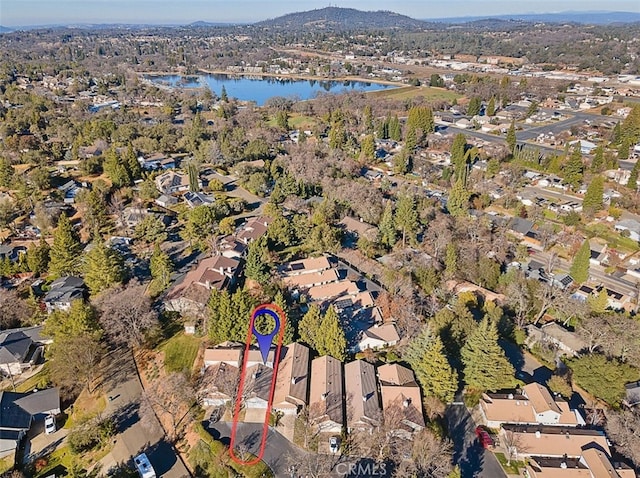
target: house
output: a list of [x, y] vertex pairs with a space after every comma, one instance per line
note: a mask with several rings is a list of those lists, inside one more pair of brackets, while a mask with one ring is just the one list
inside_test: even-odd
[[356, 283], [349, 280], [346, 280], [313, 287], [311, 287], [305, 292], [311, 301], [321, 301], [342, 296], [357, 295], [360, 291], [358, 286]]
[[194, 192], [188, 191], [183, 196], [184, 201], [186, 202], [189, 208], [194, 208], [198, 206], [205, 205], [209, 206], [214, 204], [216, 198], [212, 195], [209, 195], [198, 192]]
[[[239, 368], [224, 361], [222, 361], [206, 367], [203, 373], [197, 395], [201, 404], [206, 407], [218, 407], [226, 405], [234, 400], [239, 379]], [[207, 351], [212, 349], [206, 349], [205, 356]]]
[[58, 310], [68, 311], [73, 301], [78, 300], [84, 300], [86, 292], [86, 288], [83, 279], [71, 276], [66, 276], [55, 280], [50, 284], [50, 289], [43, 299], [45, 305], [48, 313]]
[[47, 338], [43, 338], [40, 334], [43, 328], [39, 326], [4, 330], [0, 332], [0, 374], [7, 376], [13, 376], [20, 375], [23, 371], [32, 367], [43, 356], [43, 345], [52, 342]]
[[232, 237], [224, 237], [218, 245], [218, 249], [221, 255], [225, 257], [239, 259], [244, 258], [246, 254], [247, 250], [247, 245], [239, 241]]
[[594, 265], [604, 265], [608, 259], [608, 252], [606, 244], [599, 244], [595, 243], [590, 245], [590, 257], [589, 262]]
[[374, 366], [367, 362], [360, 360], [356, 360], [344, 365], [347, 429], [351, 432], [353, 430], [366, 430], [370, 431], [380, 423], [381, 413], [380, 401], [378, 396], [376, 376]]
[[502, 443], [511, 442], [518, 460], [528, 457], [543, 456], [561, 458], [565, 456], [569, 458], [580, 458], [586, 449], [596, 448], [610, 456], [610, 449], [604, 432], [598, 430], [552, 426], [503, 424], [500, 433]]
[[178, 203], [178, 199], [172, 196], [163, 194], [154, 200], [156, 204], [164, 208], [169, 208], [172, 206], [176, 205]]
[[64, 198], [63, 202], [66, 204], [72, 204], [75, 202], [75, 198], [82, 188], [75, 180], [70, 180], [57, 188], [63, 195]]
[[286, 276], [282, 277], [282, 282], [288, 287], [292, 289], [306, 288], [315, 287], [339, 281], [339, 275], [337, 269], [327, 269], [320, 272], [314, 273], [305, 273], [296, 275]]
[[242, 344], [224, 343], [214, 348], [207, 348], [204, 352], [204, 365], [205, 369], [222, 363], [238, 368], [242, 365]]
[[399, 342], [400, 338], [394, 323], [388, 323], [386, 324], [375, 324], [363, 331], [361, 333], [357, 339], [357, 343], [352, 347], [352, 353], [363, 351], [369, 349], [377, 350], [383, 348], [395, 345]]
[[266, 234], [268, 226], [272, 219], [265, 217], [255, 217], [248, 220], [247, 223], [243, 225], [237, 235], [237, 239], [245, 244], [249, 244], [251, 241], [256, 240]]
[[635, 241], [640, 241], [640, 222], [633, 219], [625, 219], [616, 223], [614, 227], [615, 230], [621, 232], [628, 231], [628, 237]]
[[574, 458], [564, 457], [560, 458], [544, 457], [530, 457], [527, 464], [527, 469], [528, 475], [532, 478], [636, 478], [635, 472], [631, 468], [624, 464], [619, 462], [613, 463], [608, 455], [595, 447], [585, 449], [579, 458]]
[[165, 170], [172, 169], [176, 167], [175, 159], [166, 156], [162, 153], [155, 153], [145, 157], [141, 156], [137, 158], [137, 159], [143, 170], [152, 170], [150, 171], [161, 169]]
[[0, 458], [10, 455], [15, 452], [21, 440], [31, 427], [34, 420], [43, 420], [46, 415], [56, 415], [60, 413], [60, 403], [59, 392], [56, 387], [31, 393], [21, 393], [0, 391]]
[[217, 255], [201, 260], [194, 269], [187, 273], [181, 282], [170, 289], [165, 299], [165, 307], [169, 310], [183, 313], [187, 312], [198, 313], [203, 313], [212, 289], [222, 290], [234, 285], [240, 270], [240, 261], [234, 258]]
[[340, 433], [344, 425], [343, 404], [343, 378], [342, 363], [333, 357], [325, 355], [314, 359], [311, 364], [311, 378], [309, 401], [309, 413], [311, 419], [321, 432]]
[[556, 275], [552, 278], [552, 285], [562, 290], [564, 290], [571, 286], [574, 282], [573, 278], [569, 274], [564, 273]]
[[[260, 363], [246, 368], [246, 379], [243, 388], [243, 404], [246, 409], [259, 409], [267, 412], [273, 377], [274, 372], [272, 368]], [[265, 416], [258, 413], [258, 419], [259, 423], [264, 423]]]
[[522, 239], [533, 229], [533, 222], [529, 220], [518, 217], [513, 217], [507, 224], [508, 229], [517, 236]]
[[291, 277], [306, 274], [317, 274], [332, 268], [331, 264], [326, 256], [322, 256], [315, 258], [310, 258], [283, 264], [278, 270], [281, 275], [285, 277]]
[[[155, 177], [155, 185], [159, 192], [165, 195], [173, 195], [181, 192], [185, 192], [189, 190], [189, 176], [183, 173], [170, 170]], [[200, 181], [198, 186], [201, 187]]]
[[345, 216], [338, 224], [346, 231], [356, 237], [356, 238], [361, 237], [370, 240], [375, 240], [377, 236], [378, 231], [376, 227], [363, 221], [362, 219], [358, 220], [354, 218], [349, 216]]
[[626, 394], [625, 401], [626, 405], [632, 407], [640, 404], [640, 380], [635, 382], [629, 383], [625, 385], [625, 390]]
[[148, 209], [145, 208], [127, 207], [122, 211], [122, 226], [130, 228], [135, 228], [149, 213]]
[[24, 246], [17, 246], [10, 243], [0, 244], [0, 260], [8, 260], [13, 263], [17, 262], [20, 258], [21, 255], [27, 253], [27, 248]]
[[300, 409], [308, 403], [309, 367], [310, 349], [305, 345], [298, 343], [292, 343], [282, 349], [278, 370], [273, 400], [273, 409], [281, 412], [287, 415], [292, 414], [297, 414]]
[[375, 303], [372, 293], [368, 291], [364, 291], [351, 295], [346, 295], [338, 297], [334, 300], [333, 305], [339, 313], [348, 313], [351, 315], [357, 314], [368, 308], [374, 307]]
[[490, 428], [498, 428], [504, 423], [519, 424], [536, 424], [554, 426], [575, 427], [586, 423], [578, 411], [570, 408], [568, 403], [561, 399], [552, 397], [547, 388], [537, 383], [530, 383], [522, 388], [522, 390], [506, 393], [486, 393], [482, 395], [479, 408], [484, 422]]
[[377, 368], [377, 373], [380, 384], [383, 412], [386, 420], [396, 424], [397, 432], [405, 438], [411, 439], [413, 433], [424, 429], [425, 423], [420, 389], [412, 370], [397, 364], [385, 364]]
[[570, 356], [577, 356], [580, 351], [587, 348], [587, 344], [576, 334], [566, 329], [560, 325], [554, 322], [550, 322], [540, 327], [532, 324], [526, 327], [528, 337], [526, 342], [528, 346], [532, 346], [536, 343], [550, 343], [554, 345], [560, 350]]

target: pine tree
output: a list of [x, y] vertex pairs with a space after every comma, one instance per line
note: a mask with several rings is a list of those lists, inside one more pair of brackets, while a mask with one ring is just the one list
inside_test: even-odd
[[106, 289], [116, 284], [121, 283], [124, 277], [124, 270], [122, 257], [118, 252], [113, 249], [108, 247], [100, 237], [93, 242], [93, 246], [84, 259], [83, 269], [84, 275], [84, 280], [93, 295], [97, 294]]
[[475, 116], [479, 114], [482, 106], [482, 101], [480, 97], [475, 96], [473, 97], [472, 97], [469, 103], [467, 110], [467, 115], [470, 116]]
[[373, 160], [375, 156], [375, 143], [374, 139], [372, 135], [366, 135], [362, 140], [360, 147], [362, 157], [367, 160]]
[[399, 141], [402, 139], [402, 135], [401, 126], [397, 115], [390, 119], [389, 126], [389, 138], [395, 141]]
[[618, 145], [620, 142], [622, 138], [622, 134], [621, 125], [619, 121], [614, 127], [613, 130], [612, 139], [611, 143]]
[[130, 178], [134, 180], [142, 178], [142, 169], [137, 159], [133, 146], [129, 143], [127, 150], [125, 158], [125, 162]]
[[402, 235], [402, 244], [405, 248], [407, 235], [411, 236], [415, 234], [418, 224], [418, 214], [416, 208], [415, 198], [407, 193], [398, 198], [394, 222], [397, 229]]
[[629, 138], [625, 136], [623, 136], [623, 137], [618, 148], [618, 154], [617, 156], [619, 160], [625, 160], [629, 158], [629, 154], [630, 144]]
[[512, 156], [515, 152], [516, 147], [517, 143], [517, 139], [515, 127], [515, 123], [513, 120], [507, 132], [506, 136], [506, 140], [509, 150], [511, 152]]
[[608, 294], [606, 288], [603, 287], [598, 294], [594, 294], [590, 295], [587, 299], [587, 303], [591, 312], [595, 314], [601, 314], [605, 312], [608, 306]]
[[228, 101], [228, 97], [226, 89], [224, 85], [223, 85], [221, 90], [221, 94], [220, 98], [222, 102], [226, 102]]
[[346, 358], [346, 352], [347, 344], [344, 332], [340, 324], [338, 315], [334, 307], [330, 305], [323, 317], [318, 330], [317, 339], [318, 345], [316, 350], [321, 355], [329, 355], [341, 361]]
[[582, 156], [580, 142], [575, 144], [570, 157], [564, 169], [564, 181], [574, 190], [579, 187], [583, 180], [584, 169], [582, 160]]
[[169, 286], [171, 273], [173, 269], [173, 265], [169, 255], [160, 248], [159, 244], [156, 243], [150, 259], [150, 270], [155, 291], [159, 292], [164, 290]]
[[411, 342], [404, 357], [411, 366], [426, 396], [434, 396], [446, 403], [450, 403], [453, 399], [458, 386], [458, 373], [449, 365], [441, 338], [437, 335], [433, 335], [428, 326]]
[[269, 259], [268, 254], [267, 240], [266, 236], [263, 236], [258, 239], [253, 241], [249, 244], [245, 268], [245, 274], [247, 278], [254, 280], [263, 285], [269, 281], [270, 277]]
[[592, 161], [590, 169], [592, 173], [597, 173], [602, 172], [604, 165], [604, 149], [602, 145], [598, 145], [594, 151], [594, 157]]
[[386, 118], [378, 123], [378, 127], [376, 133], [377, 137], [381, 139], [387, 139], [389, 138], [389, 134], [390, 118], [388, 115]]
[[364, 130], [367, 135], [373, 134], [374, 129], [373, 116], [372, 109], [370, 105], [365, 105], [363, 112], [363, 118]]
[[468, 211], [469, 193], [463, 184], [463, 179], [459, 178], [454, 184], [449, 194], [447, 202], [447, 208], [450, 214], [455, 217], [458, 217], [466, 215]]
[[131, 184], [131, 178], [127, 169], [123, 161], [119, 157], [117, 152], [113, 146], [104, 154], [103, 168], [115, 188], [119, 188]]
[[62, 214], [59, 219], [56, 230], [53, 234], [53, 243], [50, 252], [49, 274], [54, 278], [77, 274], [79, 271], [79, 259], [82, 248], [77, 234], [66, 215]]
[[199, 166], [195, 160], [192, 160], [188, 162], [186, 167], [188, 175], [189, 181], [189, 191], [194, 192], [199, 192], [200, 188], [199, 181]]
[[573, 259], [570, 271], [571, 276], [577, 284], [581, 284], [587, 281], [589, 277], [590, 254], [591, 255], [589, 240], [585, 239], [581, 246], [578, 250]]
[[583, 202], [583, 210], [588, 214], [592, 214], [603, 209], [604, 180], [603, 176], [599, 175], [593, 178], [586, 191]]
[[496, 111], [495, 98], [493, 97], [492, 96], [487, 106], [486, 113], [486, 115], [492, 117], [494, 116]]
[[321, 325], [323, 318], [319, 306], [313, 303], [309, 308], [309, 309], [300, 321], [298, 329], [299, 331], [300, 340], [314, 350], [318, 350], [320, 339], [319, 337]]
[[287, 345], [293, 342], [296, 334], [295, 325], [292, 320], [292, 315], [290, 309], [282, 292], [283, 291], [278, 290], [272, 302], [282, 310], [285, 315], [285, 326], [283, 338], [283, 345]]
[[449, 278], [455, 277], [458, 271], [458, 255], [455, 244], [451, 242], [447, 244], [445, 258], [445, 275]]
[[630, 189], [634, 191], [637, 191], [638, 187], [638, 176], [640, 169], [640, 161], [637, 161], [631, 171], [626, 186]]
[[27, 264], [30, 271], [37, 275], [38, 275], [46, 271], [50, 260], [50, 247], [41, 235], [40, 242], [37, 246], [35, 244], [31, 244], [27, 251]]
[[386, 205], [378, 227], [379, 229], [379, 240], [380, 244], [387, 248], [391, 248], [395, 245], [397, 237], [393, 211], [393, 203], [389, 200]]
[[208, 304], [209, 314], [209, 336], [214, 344], [217, 344], [228, 340], [232, 340], [235, 324], [238, 318], [233, 315], [231, 300], [231, 296], [227, 290], [220, 291], [216, 289], [212, 289]]
[[496, 324], [484, 318], [473, 331], [460, 351], [463, 364], [465, 381], [471, 389], [485, 391], [493, 391], [511, 386], [514, 381], [514, 369], [508, 360], [503, 350], [498, 343], [498, 334]]

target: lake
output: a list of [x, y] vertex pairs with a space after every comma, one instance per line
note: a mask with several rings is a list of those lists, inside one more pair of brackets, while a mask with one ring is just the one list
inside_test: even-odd
[[245, 101], [254, 101], [257, 105], [261, 106], [270, 98], [278, 96], [302, 100], [315, 98], [318, 93], [341, 93], [353, 91], [361, 92], [376, 91], [395, 88], [396, 86], [360, 81], [303, 80], [253, 76], [251, 77], [235, 76], [223, 74], [203, 74], [205, 75], [184, 76], [176, 75], [144, 76], [153, 83], [179, 88], [195, 88], [207, 85], [219, 97], [224, 86], [229, 97]]

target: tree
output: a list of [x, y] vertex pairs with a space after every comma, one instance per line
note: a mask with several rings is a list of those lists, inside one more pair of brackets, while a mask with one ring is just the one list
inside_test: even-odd
[[433, 114], [433, 111], [428, 106], [414, 106], [409, 109], [407, 120], [407, 130], [420, 130], [422, 135], [433, 132], [435, 125]]
[[84, 280], [93, 295], [97, 294], [108, 288], [122, 282], [124, 278], [124, 262], [122, 256], [115, 250], [107, 246], [100, 237], [93, 242], [91, 250], [85, 255], [82, 269], [84, 273]]
[[589, 277], [590, 254], [591, 256], [589, 240], [587, 238], [578, 250], [573, 259], [570, 271], [571, 276], [577, 284], [581, 284], [587, 281]]
[[583, 210], [588, 214], [592, 214], [603, 209], [604, 180], [604, 178], [600, 175], [598, 175], [593, 178], [586, 191], [583, 202]]
[[160, 217], [154, 214], [148, 214], [134, 227], [134, 238], [137, 240], [141, 240], [149, 244], [154, 243], [161, 243], [165, 241], [167, 237], [166, 228]]
[[575, 359], [567, 360], [567, 364], [572, 371], [573, 380], [581, 387], [598, 398], [603, 400], [613, 407], [618, 407], [625, 396], [625, 384], [640, 379], [640, 373], [637, 369], [626, 363], [621, 363], [616, 360], [609, 360], [606, 356], [599, 354], [588, 354]]
[[567, 163], [564, 168], [564, 180], [574, 191], [579, 187], [583, 180], [584, 165], [583, 165], [581, 149], [579, 141], [574, 147]]
[[368, 104], [364, 106], [363, 113], [363, 118], [364, 130], [367, 135], [371, 135], [374, 131], [373, 113], [372, 110], [371, 105]]
[[116, 149], [113, 147], [105, 152], [103, 164], [103, 168], [115, 188], [119, 188], [131, 184], [131, 176], [125, 164], [119, 157]]
[[137, 159], [133, 145], [129, 144], [124, 158], [124, 162], [129, 174], [130, 178], [133, 180], [140, 179], [142, 176], [142, 169], [140, 164]]
[[77, 274], [80, 268], [79, 260], [82, 248], [77, 234], [66, 215], [62, 214], [58, 221], [57, 227], [53, 235], [53, 243], [50, 252], [49, 274], [54, 278]]
[[221, 219], [218, 225], [218, 230], [220, 234], [225, 235], [232, 235], [235, 231], [235, 219], [231, 217], [226, 217]]
[[99, 312], [99, 320], [109, 337], [114, 343], [127, 345], [131, 347], [137, 347], [143, 344], [149, 331], [159, 326], [158, 313], [153, 307], [150, 299], [146, 292], [146, 286], [135, 281], [131, 281], [125, 286], [119, 286], [103, 292], [94, 302]]
[[27, 250], [27, 264], [30, 271], [37, 275], [47, 271], [50, 259], [50, 247], [43, 237], [45, 236], [41, 236], [39, 245], [32, 243]]
[[552, 392], [557, 393], [569, 400], [574, 392], [570, 383], [566, 377], [558, 375], [554, 375], [548, 380], [547, 385]]
[[594, 157], [592, 161], [590, 169], [592, 173], [599, 173], [603, 171], [604, 165], [604, 148], [601, 143], [595, 148], [594, 153]]
[[440, 75], [436, 73], [433, 73], [430, 78], [430, 86], [435, 87], [444, 87], [444, 81]]
[[494, 116], [496, 112], [495, 97], [491, 97], [486, 109], [486, 115], [490, 117]]
[[318, 346], [316, 350], [321, 355], [329, 355], [341, 361], [345, 361], [347, 344], [344, 332], [340, 324], [337, 312], [334, 307], [330, 305], [323, 317], [319, 327], [316, 339]]
[[269, 256], [266, 236], [261, 236], [260, 238], [251, 242], [248, 247], [245, 269], [245, 276], [250, 279], [254, 280], [263, 285], [267, 283], [270, 279], [269, 264]]
[[189, 241], [191, 245], [201, 246], [203, 242], [213, 231], [213, 227], [216, 220], [215, 212], [212, 207], [205, 205], [201, 205], [187, 211], [185, 224], [180, 234], [184, 239]]
[[219, 291], [214, 289], [211, 293], [208, 304], [209, 314], [209, 322], [205, 329], [208, 329], [209, 335], [214, 343], [219, 343], [225, 341], [241, 341], [245, 340], [251, 314], [255, 306], [255, 300], [251, 294], [245, 289], [238, 289], [231, 295], [227, 290]]
[[467, 115], [470, 116], [475, 116], [479, 114], [482, 106], [482, 101], [480, 97], [476, 96], [475, 96], [473, 97], [472, 97], [467, 108]]
[[515, 153], [515, 149], [517, 144], [517, 140], [515, 127], [515, 123], [513, 120], [507, 132], [506, 137], [506, 141], [510, 152], [513, 154]]
[[395, 141], [400, 141], [402, 137], [401, 125], [397, 116], [395, 116], [390, 119], [388, 128], [389, 132], [389, 137]]
[[224, 85], [223, 84], [221, 91], [220, 100], [225, 103], [228, 102], [228, 97], [226, 89]]
[[458, 386], [458, 376], [456, 372], [450, 365], [447, 359], [442, 341], [438, 335], [434, 336], [429, 328], [425, 327], [421, 333], [410, 343], [404, 357], [411, 366], [421, 386], [425, 396], [434, 396], [445, 403], [450, 403], [453, 399]]
[[375, 157], [375, 143], [373, 135], [367, 135], [362, 139], [360, 147], [360, 152], [363, 159], [369, 160], [373, 160]]
[[0, 187], [8, 187], [11, 185], [14, 174], [14, 170], [12, 165], [11, 165], [10, 161], [5, 158], [0, 158]]
[[603, 287], [597, 294], [591, 294], [587, 299], [587, 304], [592, 314], [604, 314], [608, 306], [608, 302], [609, 298], [608, 296], [607, 289]]
[[478, 325], [468, 338], [460, 353], [464, 367], [464, 373], [465, 381], [472, 389], [485, 391], [489, 390], [494, 391], [512, 385], [514, 381], [514, 369], [506, 357], [504, 352], [498, 343], [498, 334], [496, 325], [485, 317]]
[[173, 264], [168, 254], [161, 249], [159, 244], [156, 243], [150, 259], [150, 270], [152, 278], [152, 284], [154, 292], [159, 292], [164, 290], [169, 286], [171, 274], [173, 270]]
[[383, 247], [390, 248], [396, 244], [397, 235], [393, 211], [393, 203], [389, 200], [386, 204], [378, 227], [379, 231], [379, 241]]
[[640, 467], [640, 432], [640, 408], [636, 406], [633, 408], [624, 408], [620, 410], [613, 410], [609, 408], [604, 408], [606, 418], [605, 425], [606, 435], [613, 441], [616, 446], [616, 450], [631, 460], [637, 468]]
[[640, 169], [640, 161], [637, 161], [634, 165], [630, 173], [629, 178], [626, 185], [628, 188], [634, 191], [637, 191], [638, 187], [638, 176]]
[[456, 180], [449, 194], [449, 197], [447, 201], [447, 208], [450, 214], [455, 217], [460, 217], [466, 215], [468, 211], [469, 198], [470, 196], [468, 191], [464, 185], [462, 178]]
[[301, 320], [298, 327], [300, 338], [300, 340], [314, 350], [318, 350], [320, 339], [319, 334], [323, 318], [319, 306], [316, 304], [312, 304]]
[[31, 308], [27, 302], [21, 298], [17, 291], [3, 288], [0, 288], [0, 330], [9, 329], [19, 327], [24, 324], [26, 320], [30, 318], [32, 314]]
[[394, 222], [396, 227], [402, 234], [402, 244], [405, 248], [407, 235], [411, 236], [415, 234], [418, 224], [418, 214], [416, 208], [415, 198], [411, 195], [407, 194], [403, 194], [398, 199]]

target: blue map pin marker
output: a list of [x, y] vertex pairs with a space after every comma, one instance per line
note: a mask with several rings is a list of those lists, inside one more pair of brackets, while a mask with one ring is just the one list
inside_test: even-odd
[[[276, 312], [266, 307], [259, 307], [254, 312], [252, 318], [252, 334], [256, 337], [261, 355], [263, 359], [263, 363], [266, 364], [273, 339], [279, 331], [280, 325], [280, 318]], [[268, 334], [262, 334], [257, 331], [255, 327], [255, 320], [262, 315], [267, 315], [274, 319], [275, 325], [272, 331]]]

